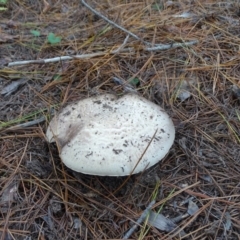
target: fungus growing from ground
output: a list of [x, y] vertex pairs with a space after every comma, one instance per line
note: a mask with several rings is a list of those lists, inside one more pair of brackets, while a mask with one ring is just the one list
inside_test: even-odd
[[59, 148], [61, 158], [64, 164], [71, 169], [77, 172], [88, 174], [104, 176], [123, 176], [138, 173], [152, 166], [165, 157], [173, 143], [175, 136], [175, 129], [171, 119], [162, 108], [144, 98], [134, 94], [127, 94], [119, 98], [111, 93], [97, 96], [84, 99], [67, 106], [57, 115], [52, 119], [46, 133], [46, 137], [49, 142], [56, 142]]

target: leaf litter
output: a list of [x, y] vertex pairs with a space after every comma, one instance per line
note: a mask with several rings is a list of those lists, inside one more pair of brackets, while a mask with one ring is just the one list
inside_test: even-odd
[[9, 96], [9, 95], [14, 93], [18, 90], [20, 86], [24, 85], [27, 81], [26, 79], [19, 79], [15, 81], [13, 81], [2, 88], [1, 93], [1, 94], [5, 96]]
[[[155, 176], [160, 177], [161, 184], [151, 211], [164, 217], [158, 226], [166, 225], [169, 219], [173, 222], [178, 230], [173, 233], [158, 229], [149, 223], [147, 232], [144, 223], [139, 224], [130, 237], [136, 239], [168, 239], [182, 229], [187, 237], [194, 239], [225, 239], [234, 240], [239, 238], [239, 195], [240, 149], [238, 139], [240, 126], [239, 101], [239, 17], [239, 4], [235, 1], [228, 2], [208, 1], [168, 1], [162, 3], [141, 1], [103, 1], [97, 2], [85, 1], [99, 12], [135, 34], [141, 41], [132, 36], [126, 41], [126, 33], [112, 26], [83, 6], [77, 0], [69, 1], [60, 0], [54, 4], [47, 0], [40, 4], [36, 1], [8, 1], [7, 7], [0, 15], [0, 30], [2, 34], [0, 79], [12, 74], [23, 76], [30, 73], [35, 76], [30, 86], [11, 82], [9, 88], [1, 92], [1, 123], [26, 123], [35, 119], [35, 113], [42, 109], [47, 109], [46, 115], [50, 115], [51, 105], [61, 109], [64, 105], [95, 94], [110, 93], [121, 95], [126, 91], [133, 91], [164, 107], [176, 124], [177, 137], [174, 145], [168, 156], [160, 164], [137, 176], [126, 178], [93, 177], [81, 174], [77, 175], [62, 165], [57, 147], [46, 143], [44, 133], [48, 125], [48, 117], [34, 125], [26, 125], [12, 130], [5, 124], [0, 133], [0, 180], [1, 196], [6, 205], [1, 212], [0, 226], [1, 238], [12, 239], [121, 239], [134, 221], [141, 216], [156, 186]], [[62, 37], [57, 44], [48, 44], [46, 37], [50, 33], [54, 33], [54, 37]], [[168, 48], [163, 51], [150, 48], [159, 43], [167, 44]], [[33, 38], [31, 33], [34, 28], [40, 31], [42, 36]], [[53, 211], [52, 198], [60, 204], [59, 210]], [[14, 175], [18, 184], [8, 188], [8, 184]], [[12, 62], [21, 62], [25, 60], [32, 60], [23, 65], [8, 65]], [[145, 51], [145, 42], [151, 43], [149, 47], [152, 51]], [[52, 81], [59, 71], [62, 76], [56, 81]], [[191, 45], [183, 45], [183, 42], [196, 41]], [[71, 57], [84, 54], [85, 58], [78, 58]], [[137, 80], [132, 84], [127, 81], [133, 78]], [[122, 81], [113, 81], [113, 76]], [[174, 194], [169, 199], [169, 194], [174, 190]], [[63, 61], [69, 65], [66, 70]], [[101, 29], [108, 29], [100, 34]], [[31, 115], [31, 119], [23, 117]]]

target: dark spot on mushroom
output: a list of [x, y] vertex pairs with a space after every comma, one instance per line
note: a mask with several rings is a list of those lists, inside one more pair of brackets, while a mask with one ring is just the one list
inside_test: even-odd
[[72, 113], [69, 111], [67, 111], [67, 112], [62, 115], [64, 116], [68, 116]]
[[75, 110], [77, 108], [73, 107], [72, 106], [72, 110]]
[[118, 149], [113, 149], [113, 152], [116, 154], [118, 154], [124, 150]]
[[121, 167], [122, 171], [123, 173], [124, 171], [124, 167]]
[[151, 140], [151, 138], [149, 137], [147, 138], [146, 138], [142, 141], [147, 142], [149, 143]]
[[103, 103], [99, 100], [95, 101], [92, 102], [96, 104], [100, 104]]
[[128, 142], [129, 141], [125, 140], [123, 146], [126, 147], [128, 146]]
[[165, 133], [165, 130], [161, 128], [162, 129], [160, 129], [162, 133]]
[[81, 118], [81, 116], [82, 115], [78, 114], [77, 118]]
[[93, 155], [93, 151], [92, 151], [86, 155], [85, 156], [86, 158], [92, 155]]

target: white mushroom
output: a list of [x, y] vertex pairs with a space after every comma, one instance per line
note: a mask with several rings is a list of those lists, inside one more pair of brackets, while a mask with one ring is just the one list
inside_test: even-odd
[[87, 174], [106, 176], [123, 176], [138, 173], [152, 166], [165, 157], [173, 143], [175, 136], [175, 131], [173, 123], [167, 114], [162, 108], [140, 96], [133, 94], [128, 94], [118, 98], [115, 95], [107, 94], [102, 95], [85, 99], [67, 106], [56, 116], [52, 119], [47, 130], [46, 137], [49, 142], [57, 141], [60, 151], [60, 157], [66, 166], [75, 171]]

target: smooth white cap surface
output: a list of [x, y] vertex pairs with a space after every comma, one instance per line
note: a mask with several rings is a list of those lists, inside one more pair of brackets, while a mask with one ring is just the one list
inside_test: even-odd
[[152, 166], [161, 160], [168, 152], [173, 143], [175, 136], [175, 129], [171, 119], [162, 108], [144, 98], [134, 94], [127, 94], [120, 98], [110, 94], [106, 94], [84, 99], [76, 103], [69, 105], [62, 110], [60, 114], [54, 117], [51, 121], [47, 130], [46, 136], [48, 141], [52, 142], [56, 141], [60, 147], [60, 157], [66, 166], [75, 171], [87, 174], [106, 176], [123, 176], [140, 172]]

